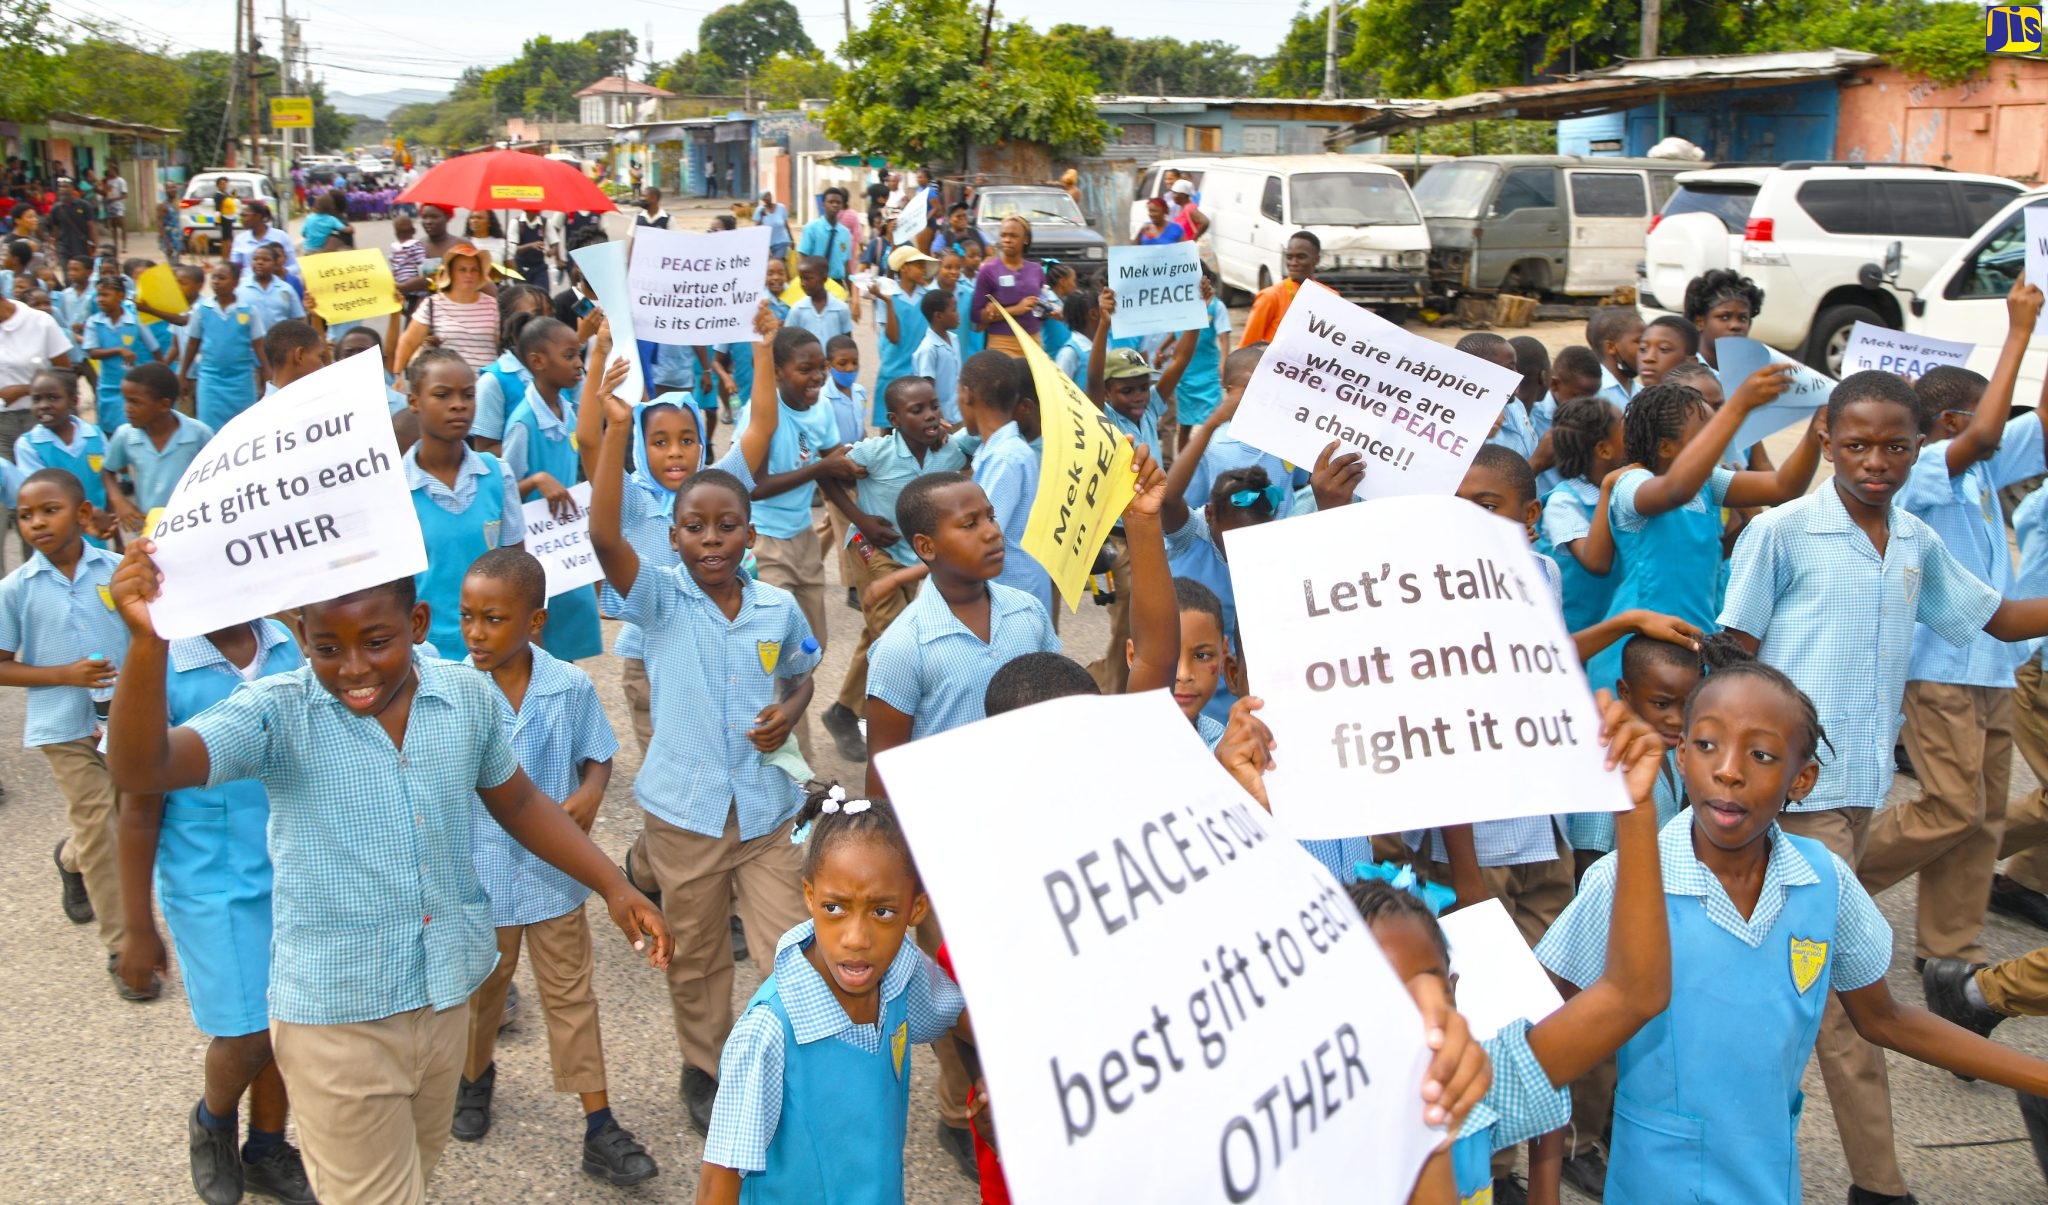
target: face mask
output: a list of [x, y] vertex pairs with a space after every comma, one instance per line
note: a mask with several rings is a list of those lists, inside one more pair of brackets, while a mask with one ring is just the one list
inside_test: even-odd
[[854, 384], [858, 374], [856, 370], [843, 370], [833, 369], [830, 374], [835, 384], [842, 390], [850, 389]]

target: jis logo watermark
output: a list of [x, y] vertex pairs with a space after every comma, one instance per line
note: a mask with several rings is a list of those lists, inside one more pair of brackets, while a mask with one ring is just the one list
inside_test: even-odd
[[2036, 53], [2042, 50], [2042, 6], [1995, 6], [1986, 9], [1985, 46], [1987, 53]]

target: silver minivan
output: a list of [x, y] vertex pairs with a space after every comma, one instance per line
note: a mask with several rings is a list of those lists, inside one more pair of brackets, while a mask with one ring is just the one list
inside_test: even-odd
[[1413, 193], [1430, 230], [1432, 284], [1444, 293], [1512, 293], [1600, 296], [1633, 284], [1650, 220], [1675, 188], [1675, 175], [1703, 165], [1684, 161], [1552, 155], [1500, 155], [1464, 157], [1430, 167], [1416, 183]]

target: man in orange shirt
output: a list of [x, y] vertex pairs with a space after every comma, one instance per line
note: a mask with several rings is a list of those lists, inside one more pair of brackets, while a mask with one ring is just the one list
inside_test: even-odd
[[1299, 231], [1288, 238], [1282, 262], [1288, 279], [1260, 291], [1257, 296], [1239, 346], [1247, 347], [1272, 341], [1302, 282], [1313, 278], [1321, 253], [1319, 238], [1307, 231]]

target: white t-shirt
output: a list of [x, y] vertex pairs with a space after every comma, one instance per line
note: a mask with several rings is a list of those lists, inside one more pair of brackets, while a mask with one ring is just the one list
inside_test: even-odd
[[[14, 313], [0, 324], [0, 387], [28, 385], [37, 373], [52, 365], [68, 360], [72, 342], [49, 314], [21, 303], [13, 303]], [[25, 393], [21, 398], [4, 406], [7, 411], [27, 410], [31, 404]]]

